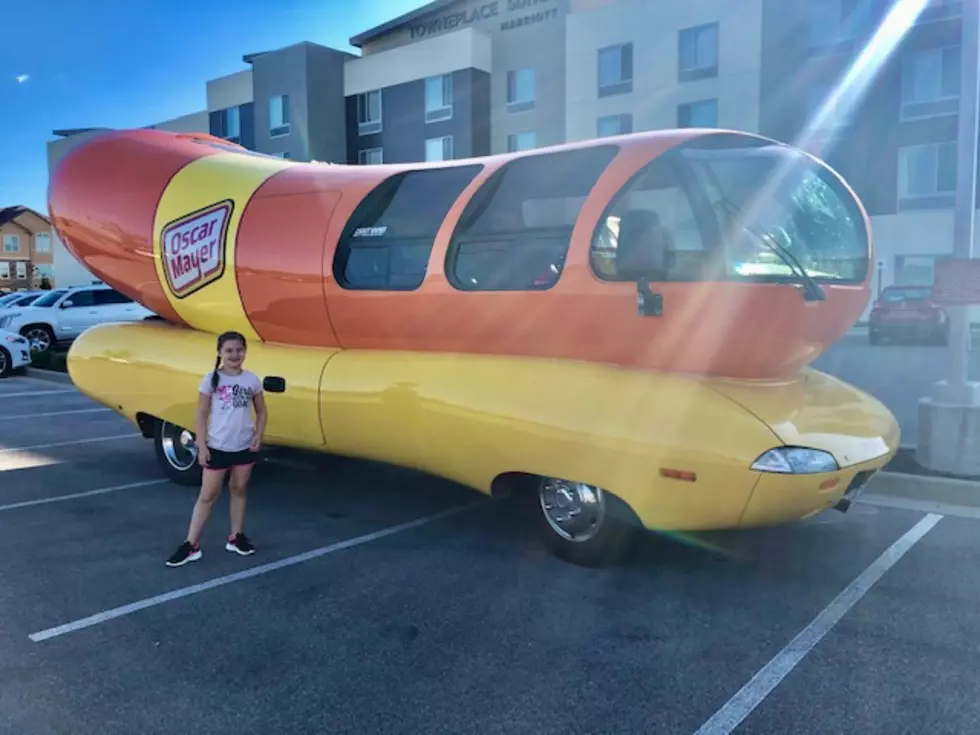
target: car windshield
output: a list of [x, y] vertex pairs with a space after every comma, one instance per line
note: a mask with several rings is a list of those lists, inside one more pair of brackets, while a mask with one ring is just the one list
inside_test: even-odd
[[38, 307], [49, 307], [59, 300], [66, 292], [65, 290], [53, 290], [35, 300], [31, 306]]
[[916, 288], [887, 289], [881, 293], [880, 299], [891, 303], [906, 301], [926, 301], [931, 299], [932, 295], [932, 289], [925, 287], [918, 287]]

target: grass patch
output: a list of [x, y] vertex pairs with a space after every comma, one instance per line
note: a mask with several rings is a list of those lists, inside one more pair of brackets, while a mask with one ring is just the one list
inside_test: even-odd
[[67, 353], [63, 352], [58, 352], [50, 349], [43, 352], [32, 350], [31, 357], [31, 367], [39, 369], [52, 371], [67, 374]]

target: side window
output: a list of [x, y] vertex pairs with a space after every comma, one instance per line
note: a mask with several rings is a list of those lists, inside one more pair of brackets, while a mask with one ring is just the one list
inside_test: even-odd
[[684, 170], [677, 156], [668, 153], [654, 160], [638, 173], [616, 197], [602, 218], [592, 243], [590, 258], [593, 270], [602, 279], [612, 281], [635, 280], [641, 275], [660, 274], [652, 280], [684, 281], [701, 279], [709, 262], [709, 252], [682, 178]]
[[465, 188], [481, 170], [482, 166], [458, 166], [407, 172], [392, 176], [370, 193], [354, 212], [341, 237], [333, 264], [334, 277], [343, 288], [375, 290], [414, 290], [423, 283], [435, 237], [449, 210]]
[[85, 290], [72, 293], [68, 295], [65, 301], [72, 301], [72, 306], [68, 308], [76, 308], [91, 307], [95, 305], [95, 301], [93, 291], [89, 290]]
[[552, 153], [545, 153], [518, 158], [506, 164], [486, 181], [470, 201], [462, 215], [447, 257], [446, 276], [456, 289], [476, 291], [538, 290], [553, 287], [560, 277], [576, 220], [586, 198], [603, 172], [618, 152], [618, 146], [609, 145]]
[[131, 299], [118, 292], [113, 289], [104, 289], [94, 292], [95, 305], [114, 305], [131, 303]]

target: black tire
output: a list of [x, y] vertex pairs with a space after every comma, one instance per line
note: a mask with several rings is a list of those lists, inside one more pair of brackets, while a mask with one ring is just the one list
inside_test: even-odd
[[[202, 469], [197, 459], [196, 447], [194, 443], [193, 432], [165, 421], [157, 420], [154, 425], [153, 440], [157, 460], [166, 475], [172, 482], [184, 486], [199, 486], [202, 478]], [[181, 440], [183, 434], [185, 442], [188, 435], [193, 452], [183, 452], [187, 448]]]
[[13, 373], [12, 362], [12, 358], [9, 352], [4, 348], [0, 346], [0, 378], [4, 378], [8, 377]]
[[[631, 510], [618, 498], [597, 488], [579, 483], [573, 483], [555, 478], [539, 478], [534, 484], [534, 491], [525, 496], [526, 501], [534, 508], [536, 526], [547, 548], [557, 557], [573, 564], [586, 567], [601, 567], [615, 564], [623, 560], [631, 548], [639, 529]], [[598, 501], [592, 505], [593, 511], [582, 511], [596, 519], [583, 534], [569, 533], [569, 528], [559, 531], [560, 524], [554, 523], [545, 507], [547, 497], [551, 496], [556, 487], [572, 493], [589, 493]]]
[[880, 344], [881, 340], [881, 334], [874, 330], [869, 330], [868, 340], [871, 345], [875, 345]]

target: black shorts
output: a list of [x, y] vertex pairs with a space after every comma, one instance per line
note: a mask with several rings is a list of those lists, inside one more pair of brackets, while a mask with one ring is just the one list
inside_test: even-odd
[[258, 458], [258, 453], [246, 448], [246, 449], [234, 452], [215, 449], [209, 447], [210, 458], [206, 466], [208, 469], [217, 470], [222, 470], [231, 468], [237, 466], [242, 466], [254, 464]]

